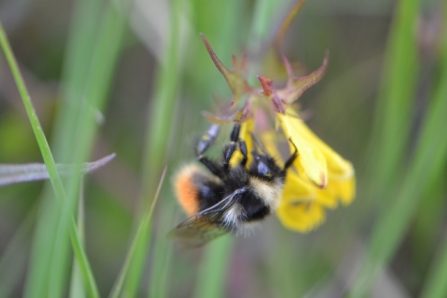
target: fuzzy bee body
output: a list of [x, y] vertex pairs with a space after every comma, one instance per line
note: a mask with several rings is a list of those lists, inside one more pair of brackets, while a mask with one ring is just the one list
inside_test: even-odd
[[[228, 232], [233, 232], [237, 234], [247, 234], [257, 222], [261, 221], [278, 207], [282, 193], [287, 168], [291, 165], [297, 154], [296, 151], [286, 162], [284, 168], [280, 168], [272, 157], [261, 147], [262, 153], [252, 152], [253, 162], [247, 167], [247, 151], [244, 140], [239, 139], [239, 125], [236, 123], [230, 138], [232, 142], [223, 149], [223, 158], [221, 163], [217, 163], [201, 155], [211, 144], [217, 136], [216, 127], [212, 126], [206, 135], [202, 137], [197, 146], [197, 158], [211, 173], [211, 174], [192, 164], [184, 167], [180, 170], [175, 179], [175, 188], [178, 201], [186, 213], [191, 217], [176, 227], [171, 233], [182, 242], [183, 246], [192, 247], [200, 246], [215, 238]], [[238, 145], [243, 157], [236, 166], [230, 167], [230, 160]]]

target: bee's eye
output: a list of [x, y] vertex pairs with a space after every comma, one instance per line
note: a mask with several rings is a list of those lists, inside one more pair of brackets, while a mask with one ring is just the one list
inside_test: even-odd
[[268, 166], [264, 163], [261, 161], [259, 161], [257, 165], [257, 170], [260, 175], [264, 176], [268, 176], [270, 174], [270, 170]]

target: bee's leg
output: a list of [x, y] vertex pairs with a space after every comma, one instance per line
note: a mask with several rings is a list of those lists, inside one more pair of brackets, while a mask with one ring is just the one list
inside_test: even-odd
[[293, 163], [297, 157], [298, 155], [298, 151], [296, 146], [290, 138], [289, 137], [289, 142], [293, 145], [294, 149], [294, 152], [285, 163], [283, 171], [285, 175], [285, 173], [287, 170]]
[[222, 172], [220, 166], [218, 165], [213, 161], [202, 155], [201, 155], [197, 157], [198, 161], [202, 163], [211, 173], [218, 177], [222, 177]]
[[196, 148], [196, 156], [200, 156], [201, 155], [213, 144], [219, 133], [220, 127], [219, 125], [214, 124], [209, 127], [209, 128], [206, 134], [203, 135], [197, 143]]
[[248, 157], [247, 156], [247, 149], [246, 144], [244, 140], [239, 140], [239, 145], [240, 151], [243, 156], [242, 160], [240, 161], [240, 165], [243, 167], [245, 167], [247, 162]]
[[232, 157], [237, 147], [237, 143], [239, 139], [240, 128], [240, 124], [236, 123], [234, 126], [232, 131], [230, 135], [230, 144], [228, 144], [225, 148], [223, 153], [224, 157], [223, 166], [225, 172], [228, 172], [230, 164], [231, 157]]
[[197, 158], [210, 172], [219, 177], [222, 175], [220, 166], [213, 161], [209, 159], [203, 155], [208, 148], [213, 144], [218, 135], [220, 129], [219, 125], [213, 124], [209, 128], [206, 134], [201, 137], [197, 143], [195, 151]]

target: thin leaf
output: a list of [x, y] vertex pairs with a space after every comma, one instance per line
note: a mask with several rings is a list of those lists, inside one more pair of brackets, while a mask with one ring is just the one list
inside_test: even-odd
[[201, 298], [213, 297], [217, 298], [221, 297], [225, 297], [224, 287], [230, 258], [232, 252], [233, 242], [232, 235], [221, 237], [207, 245], [204, 256], [200, 266], [196, 284], [194, 297]]
[[414, 106], [414, 99], [417, 83], [419, 64], [417, 36], [417, 24], [419, 20], [419, 14], [420, 0], [402, 0], [397, 3], [395, 16], [388, 39], [380, 92], [378, 98], [370, 147], [371, 155], [370, 159], [372, 171], [371, 186], [374, 198], [385, 198], [384, 194], [396, 184], [404, 163], [405, 157], [403, 153], [407, 151]]
[[151, 238], [146, 234], [150, 233], [150, 229], [154, 210], [160, 194], [161, 187], [163, 183], [165, 176], [167, 168], [165, 167], [162, 174], [155, 194], [149, 209], [145, 212], [141, 220], [134, 238], [128, 251], [127, 255], [120, 273], [110, 295], [111, 298], [117, 298], [122, 296], [129, 297], [127, 292], [122, 293], [125, 279], [129, 276], [128, 274], [130, 266], [132, 262], [136, 256], [135, 252], [138, 246], [143, 242]]
[[[21, 74], [3, 28], [3, 26], [0, 22], [0, 43], [3, 50], [16, 83], [24, 105], [43, 158], [47, 167], [54, 192], [60, 204], [67, 201], [67, 197], [49, 146], [31, 101], [31, 98], [25, 85]], [[70, 236], [72, 240], [75, 254], [82, 267], [83, 277], [89, 291], [90, 297], [99, 297], [98, 291], [84, 250], [80, 242], [76, 229], [75, 223], [73, 220], [70, 229]]]
[[[445, 237], [444, 243], [440, 251], [433, 260], [432, 267], [428, 275], [426, 283], [423, 289], [421, 297], [435, 298], [438, 297], [446, 297], [447, 293], [447, 284], [444, 279], [447, 275], [447, 237]], [[437, 92], [434, 97], [438, 101], [442, 101], [447, 102], [447, 40], [446, 36], [447, 30], [447, 4], [444, 2], [444, 28], [443, 32], [444, 34], [442, 59], [440, 64], [441, 66], [441, 74]], [[444, 132], [445, 126], [439, 129], [440, 132]], [[446, 110], [445, 104], [444, 103], [444, 107], [439, 108]]]
[[[431, 185], [444, 171], [447, 160], [447, 138], [440, 137], [447, 126], [447, 119], [444, 114], [447, 109], [447, 45], [444, 49], [442, 73], [427, 111], [415, 153], [402, 185], [386, 210], [379, 218], [371, 237], [368, 254], [351, 292], [351, 297], [361, 297], [367, 294], [379, 273], [390, 260], [403, 238], [412, 218], [416, 212], [420, 202], [423, 198], [422, 194], [427, 192]], [[433, 284], [429, 285], [431, 297], [442, 297], [446, 295], [437, 296], [433, 293], [441, 292], [446, 293], [445, 280], [443, 273], [447, 272], [446, 261], [442, 259], [442, 265], [434, 277]]]
[[[70, 287], [69, 294], [70, 292], [70, 297], [75, 298], [84, 298], [86, 295], [85, 288], [82, 281], [82, 277], [81, 270], [77, 261], [73, 260], [72, 274], [71, 278]], [[84, 200], [83, 195], [84, 191], [83, 182], [81, 182], [80, 188], [81, 188], [79, 193], [80, 195], [78, 203], [77, 229], [80, 236], [80, 239], [84, 245], [85, 237], [85, 221]]]
[[26, 269], [26, 258], [22, 257], [28, 254], [30, 242], [29, 236], [32, 230], [32, 225], [35, 219], [35, 208], [32, 209], [22, 222], [19, 227], [15, 232], [12, 239], [8, 243], [7, 247], [3, 252], [0, 261], [0, 297], [12, 297], [13, 289], [21, 282], [21, 275]]
[[[153, 191], [156, 187], [156, 182], [165, 164], [167, 164], [167, 156], [169, 139], [174, 123], [174, 107], [176, 102], [181, 70], [180, 56], [180, 20], [182, 11], [186, 2], [182, 0], [176, 0], [171, 2], [170, 26], [168, 42], [164, 47], [166, 54], [161, 62], [158, 72], [158, 79], [154, 94], [152, 95], [153, 99], [149, 112], [145, 144], [145, 153], [142, 169], [142, 176], [143, 185], [140, 198], [142, 203], [140, 209], [143, 213], [153, 198]], [[139, 286], [148, 251], [149, 233], [141, 233], [147, 237], [139, 241], [136, 245], [132, 259], [130, 262], [125, 284], [123, 287], [123, 292], [130, 297], [135, 297]], [[139, 228], [139, 220], [136, 220], [134, 232]]]
[[[46, 164], [40, 163], [29, 163], [31, 164], [15, 165], [10, 165], [0, 164], [0, 186], [24, 182], [43, 180], [49, 179], [50, 177]], [[93, 162], [87, 162], [82, 164], [81, 173], [84, 174], [89, 173], [105, 165], [115, 157], [114, 153]], [[67, 177], [75, 174], [76, 166], [71, 164], [55, 164], [60, 176]]]
[[[116, 1], [104, 7], [103, 1], [93, 0], [81, 0], [76, 2], [76, 7], [72, 24], [64, 68], [64, 78], [63, 99], [60, 103], [54, 128], [53, 144], [57, 155], [60, 160], [71, 162], [79, 165], [90, 153], [97, 128], [96, 118], [91, 109], [101, 110], [108, 98], [107, 93], [115, 72], [116, 64], [122, 49], [122, 43], [127, 24], [126, 19], [127, 15], [125, 7], [128, 1]], [[74, 176], [67, 180], [67, 192], [69, 200], [58, 210], [48, 202], [43, 206], [37, 228], [28, 277], [27, 294], [32, 297], [50, 294], [57, 297], [62, 296], [68, 279], [67, 275], [71, 256], [67, 242], [69, 232], [72, 240], [76, 240], [75, 234], [78, 230], [68, 227], [75, 222], [72, 215], [76, 210], [80, 180], [80, 176]], [[78, 258], [81, 271], [91, 282], [93, 275], [89, 272], [86, 261]], [[86, 258], [82, 249], [82, 244], [78, 242], [73, 244], [73, 249], [77, 256]], [[48, 192], [44, 192], [43, 198], [51, 197]], [[89, 286], [86, 285], [88, 295], [92, 296]]]

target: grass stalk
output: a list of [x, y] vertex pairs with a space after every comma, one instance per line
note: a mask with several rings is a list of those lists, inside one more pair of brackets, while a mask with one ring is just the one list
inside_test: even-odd
[[155, 194], [150, 206], [148, 210], [145, 211], [142, 219], [141, 220], [134, 238], [127, 254], [126, 258], [119, 276], [116, 282], [110, 295], [111, 298], [117, 298], [121, 296], [128, 297], [128, 293], [123, 290], [124, 283], [129, 271], [130, 265], [132, 263], [132, 259], [138, 256], [135, 252], [136, 248], [146, 239], [151, 238], [145, 234], [150, 230], [152, 219], [156, 204], [160, 195], [161, 187], [163, 183], [165, 176], [167, 167], [165, 168], [162, 174]]
[[419, 63], [417, 44], [417, 25], [421, 0], [397, 1], [396, 14], [388, 38], [384, 67], [381, 83], [381, 88], [379, 93], [371, 142], [372, 179], [373, 197], [382, 198], [388, 189], [392, 188], [396, 183], [402, 169], [405, 156], [402, 152], [406, 152], [408, 144], [413, 113], [414, 99], [417, 83]]
[[[0, 43], [3, 50], [17, 86], [37, 141], [44, 161], [47, 167], [49, 174], [51, 183], [58, 202], [62, 204], [67, 199], [64, 187], [57, 171], [56, 165], [49, 146], [31, 101], [31, 98], [25, 85], [14, 56], [1, 23], [0, 24]], [[82, 246], [76, 232], [76, 227], [73, 222], [71, 226], [70, 233], [73, 244], [75, 250], [75, 254], [81, 264], [84, 281], [92, 297], [99, 297], [98, 292], [89, 264]]]
[[[86, 76], [89, 68], [97, 31], [91, 28], [98, 28], [101, 5], [100, 1], [81, 0], [75, 3], [73, 18], [66, 52], [66, 60], [64, 66], [64, 78], [63, 99], [59, 104], [54, 126], [53, 148], [58, 160], [74, 163], [73, 154], [75, 150], [76, 135], [77, 119], [81, 119], [80, 104], [85, 99], [84, 95]], [[60, 206], [55, 205], [51, 189], [46, 184], [42, 196], [42, 203], [38, 213], [37, 227], [33, 237], [34, 239], [32, 248], [31, 259], [27, 276], [26, 290], [25, 295], [28, 297], [48, 295], [49, 281], [56, 285], [59, 291], [63, 287], [65, 276], [68, 271], [68, 249], [65, 244], [66, 238], [62, 239], [56, 244], [56, 229], [59, 225]], [[53, 272], [54, 279], [50, 277], [49, 266], [54, 259]], [[56, 259], [53, 253], [55, 249], [66, 253], [64, 255], [58, 254]], [[52, 290], [57, 290], [55, 285]]]
[[[167, 151], [170, 133], [172, 129], [173, 125], [174, 108], [178, 90], [180, 70], [179, 68], [180, 42], [180, 17], [184, 3], [184, 0], [175, 0], [171, 2], [170, 25], [168, 42], [164, 47], [166, 53], [159, 67], [155, 91], [153, 95], [149, 111], [145, 150], [142, 172], [141, 206], [140, 210], [145, 210], [150, 203], [155, 185], [156, 178], [167, 163]], [[133, 256], [129, 266], [127, 279], [123, 287], [123, 292], [132, 297], [136, 295], [139, 286], [147, 255], [150, 236], [150, 225], [145, 225], [135, 246]]]
[[[422, 291], [421, 297], [435, 298], [436, 297], [443, 297], [447, 296], [447, 284], [444, 279], [447, 275], [447, 237], [438, 255], [434, 257], [433, 264], [427, 278], [426, 283]], [[443, 32], [444, 34], [443, 45], [441, 54], [440, 69], [440, 78], [434, 96], [434, 100], [447, 102], [447, 38], [445, 37], [447, 32], [447, 6], [444, 2], [444, 28]], [[443, 107], [439, 108], [445, 108], [446, 103]]]
[[[81, 269], [78, 263], [75, 258], [73, 261], [71, 277], [69, 292], [70, 297], [75, 298], [82, 298], [86, 297], [85, 288], [82, 281]], [[83, 184], [81, 181], [81, 187], [80, 196], [78, 201], [77, 224], [77, 228], [79, 237], [83, 245], [85, 242], [85, 221], [84, 200], [83, 196], [84, 190]]]
[[26, 265], [26, 260], [23, 256], [28, 254], [29, 250], [29, 236], [32, 230], [32, 223], [35, 221], [36, 211], [34, 206], [31, 211], [26, 216], [14, 234], [13, 238], [9, 242], [0, 259], [0, 297], [12, 297], [13, 290], [19, 283], [21, 279], [21, 274], [25, 271]]
[[[447, 109], [447, 47], [444, 47], [441, 74], [432, 97], [422, 126], [417, 148], [404, 180], [396, 195], [390, 202], [389, 208], [380, 216], [373, 231], [369, 246], [369, 251], [351, 293], [351, 297], [362, 297], [367, 294], [378, 274], [390, 260], [397, 247], [402, 240], [422, 198], [422, 194], [432, 187], [432, 183], [442, 174], [447, 158], [447, 139], [439, 137], [444, 132], [447, 125], [447, 119], [444, 114]], [[443, 273], [447, 271], [445, 261], [442, 256], [440, 269], [435, 272], [426, 289], [428, 294], [433, 295], [447, 290], [444, 284]], [[440, 297], [444, 296], [427, 296], [422, 297]]]

